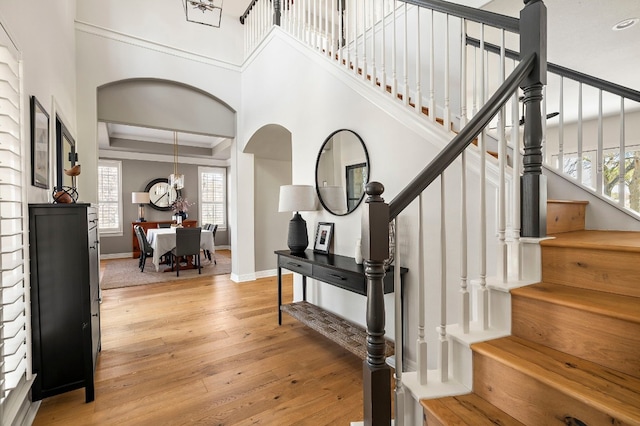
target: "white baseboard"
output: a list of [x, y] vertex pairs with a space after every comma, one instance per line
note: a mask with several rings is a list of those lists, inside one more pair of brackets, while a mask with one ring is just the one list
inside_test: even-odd
[[100, 255], [100, 259], [103, 260], [108, 259], [112, 259], [129, 258], [134, 259], [133, 254], [133, 252], [130, 252], [126, 253], [122, 253], [102, 254]]

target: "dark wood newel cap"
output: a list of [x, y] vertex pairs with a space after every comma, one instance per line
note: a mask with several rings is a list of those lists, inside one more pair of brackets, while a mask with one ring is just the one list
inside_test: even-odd
[[384, 191], [384, 187], [382, 183], [378, 182], [368, 182], [365, 187], [365, 191], [370, 197], [374, 197], [376, 198], [380, 196]]

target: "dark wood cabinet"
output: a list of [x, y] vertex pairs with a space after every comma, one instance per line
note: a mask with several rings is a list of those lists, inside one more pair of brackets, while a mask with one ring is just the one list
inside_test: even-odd
[[[139, 224], [144, 230], [146, 235], [148, 229], [153, 228], [157, 228], [159, 224], [171, 225], [177, 223], [174, 221], [146, 221], [144, 222], [132, 222], [131, 226], [132, 238], [132, 246], [133, 258], [139, 258], [140, 254], [140, 249], [136, 234], [135, 235], [134, 226]], [[197, 220], [184, 220], [182, 223], [183, 227], [197, 227]]]
[[94, 400], [94, 373], [100, 346], [100, 312], [98, 230], [97, 208], [89, 204], [29, 204], [29, 232], [30, 252], [33, 373], [37, 375], [32, 388], [32, 401], [38, 400], [72, 390], [85, 387], [86, 403]]

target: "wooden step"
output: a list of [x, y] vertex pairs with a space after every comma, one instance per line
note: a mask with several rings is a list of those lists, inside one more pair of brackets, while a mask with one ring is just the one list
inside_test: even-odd
[[581, 230], [585, 230], [585, 212], [588, 201], [547, 200], [547, 234], [552, 234], [575, 231]]
[[526, 425], [561, 425], [566, 424], [605, 425], [640, 425], [640, 379], [603, 367], [599, 365], [514, 336], [502, 338], [472, 345], [474, 372], [474, 393]]
[[640, 299], [633, 297], [548, 283], [540, 283], [516, 289], [511, 291], [512, 308], [512, 335], [517, 336], [596, 363], [609, 368], [640, 378]]
[[474, 394], [467, 394], [459, 396], [439, 398], [421, 401], [425, 415], [425, 425], [432, 426], [460, 425], [479, 426], [493, 426], [497, 425], [506, 426], [523, 426], [523, 424], [476, 395]]
[[599, 231], [587, 230], [556, 234], [556, 238], [542, 241], [542, 280], [546, 282], [636, 297], [640, 297], [640, 232], [622, 231]]

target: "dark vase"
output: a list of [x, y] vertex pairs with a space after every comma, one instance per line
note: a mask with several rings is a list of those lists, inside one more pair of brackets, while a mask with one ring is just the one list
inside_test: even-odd
[[183, 211], [180, 211], [176, 214], [180, 216], [181, 216], [183, 221], [187, 219], [188, 215], [187, 213]]

